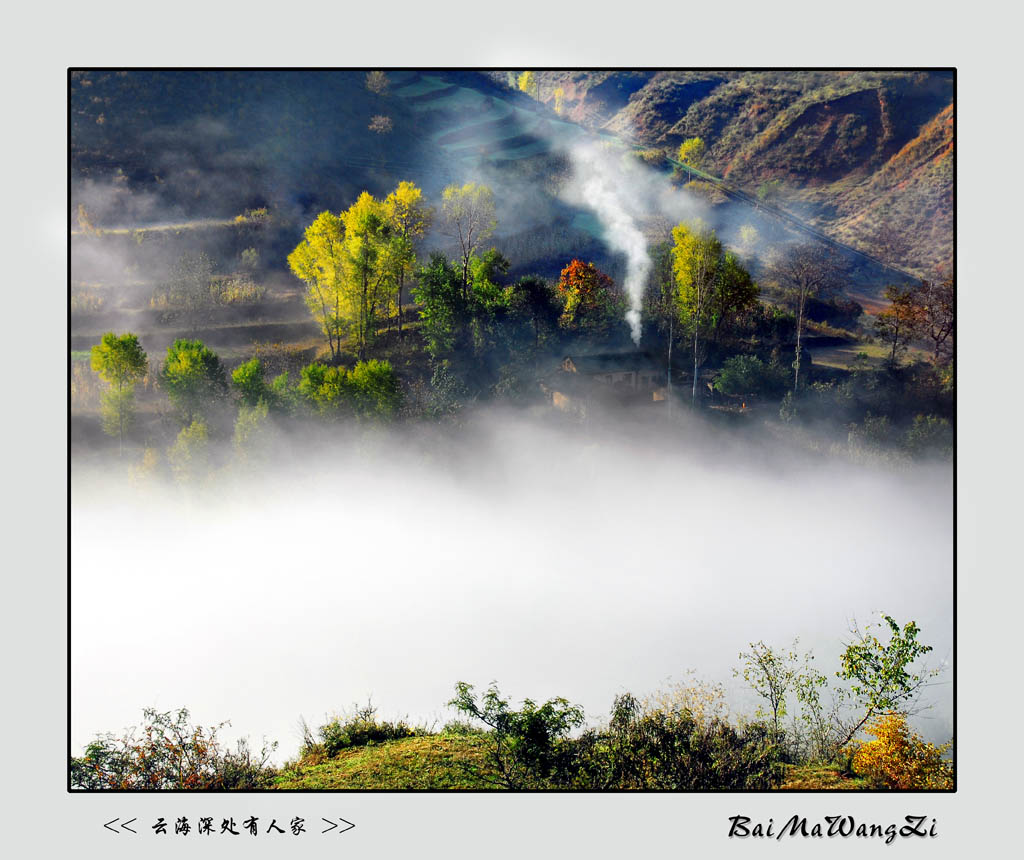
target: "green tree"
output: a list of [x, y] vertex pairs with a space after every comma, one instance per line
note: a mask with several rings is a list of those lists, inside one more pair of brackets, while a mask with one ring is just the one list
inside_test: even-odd
[[102, 336], [100, 343], [92, 347], [90, 355], [91, 367], [109, 387], [102, 399], [103, 421], [104, 431], [110, 435], [117, 435], [119, 440], [119, 456], [122, 452], [124, 434], [134, 420], [134, 384], [146, 375], [148, 368], [147, 356], [135, 334], [127, 333], [119, 337], [110, 331]]
[[796, 687], [801, 671], [799, 657], [795, 649], [797, 643], [787, 652], [774, 649], [760, 641], [749, 644], [750, 651], [738, 654], [744, 665], [741, 670], [734, 670], [734, 675], [741, 676], [751, 689], [768, 703], [774, 743], [778, 745], [782, 742], [781, 720], [785, 717], [787, 710], [787, 695]]
[[210, 454], [209, 433], [207, 425], [202, 419], [197, 418], [181, 430], [172, 446], [168, 449], [167, 458], [175, 479], [183, 483], [202, 481], [209, 473]]
[[[882, 614], [882, 622], [862, 632], [855, 624], [853, 628], [854, 641], [848, 644], [841, 657], [841, 666], [837, 676], [850, 682], [851, 691], [861, 709], [860, 715], [848, 724], [841, 746], [849, 742], [869, 720], [879, 715], [909, 712], [913, 702], [929, 680], [940, 673], [939, 669], [913, 669], [913, 664], [921, 657], [932, 651], [932, 647], [918, 642], [919, 628], [912, 620], [902, 627], [890, 616]], [[888, 635], [888, 641], [880, 639], [873, 629]]]
[[444, 232], [457, 240], [462, 264], [462, 286], [464, 298], [468, 300], [470, 280], [470, 262], [477, 250], [494, 232], [497, 225], [494, 193], [487, 185], [471, 182], [461, 186], [449, 185], [442, 191], [442, 219]]
[[534, 348], [538, 347], [542, 339], [542, 334], [547, 335], [556, 330], [562, 307], [554, 290], [541, 277], [527, 276], [520, 279], [505, 289], [505, 301], [513, 317], [527, 321], [532, 331]]
[[224, 371], [218, 357], [199, 340], [177, 339], [168, 349], [166, 359], [160, 375], [161, 385], [180, 412], [185, 426], [193, 424], [196, 414], [206, 408], [215, 398], [226, 393], [227, 385]]
[[915, 418], [912, 425], [907, 431], [905, 437], [905, 446], [912, 455], [919, 457], [926, 457], [930, 456], [947, 458], [952, 456], [954, 448], [953, 428], [948, 420], [939, 416], [918, 414]]
[[783, 395], [786, 389], [786, 378], [783, 368], [776, 364], [767, 364], [756, 356], [736, 355], [727, 359], [714, 383], [715, 390], [730, 395], [759, 395], [771, 397]]
[[742, 314], [755, 306], [760, 292], [759, 287], [734, 253], [726, 251], [720, 259], [714, 289], [711, 296], [709, 308], [712, 336], [717, 339], [720, 331], [728, 327]]
[[584, 711], [563, 698], [554, 698], [540, 705], [526, 698], [519, 711], [514, 711], [493, 682], [478, 702], [472, 685], [460, 681], [456, 686], [456, 695], [448, 704], [464, 714], [485, 724], [492, 730], [491, 758], [496, 770], [498, 784], [508, 789], [538, 788], [544, 786], [555, 770], [559, 744], [567, 738], [571, 730], [584, 724]]
[[249, 407], [254, 407], [262, 400], [268, 400], [268, 387], [264, 380], [264, 371], [262, 363], [257, 356], [235, 368], [231, 376], [233, 385], [239, 393], [243, 404]]
[[435, 362], [454, 351], [460, 330], [468, 321], [469, 304], [459, 274], [447, 259], [442, 254], [433, 254], [428, 265], [420, 270], [414, 297], [420, 308], [421, 328], [428, 351]]
[[245, 465], [255, 465], [266, 461], [275, 436], [274, 430], [269, 414], [269, 405], [261, 398], [257, 403], [250, 405], [243, 404], [239, 409], [234, 428], [233, 443], [237, 459]]
[[500, 282], [508, 272], [509, 262], [497, 249], [491, 248], [480, 256], [474, 255], [470, 262], [469, 337], [473, 355], [479, 359], [487, 358], [488, 363], [498, 360], [496, 350], [508, 351], [510, 347], [509, 333], [507, 325], [508, 311], [506, 292]]

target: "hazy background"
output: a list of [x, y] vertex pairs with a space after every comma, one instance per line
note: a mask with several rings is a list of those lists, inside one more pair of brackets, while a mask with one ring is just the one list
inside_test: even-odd
[[[226, 474], [201, 488], [160, 487], [79, 468], [74, 475], [72, 502], [72, 748], [78, 750], [96, 733], [136, 723], [145, 705], [165, 710], [187, 705], [201, 724], [232, 719], [232, 732], [280, 740], [279, 758], [296, 752], [300, 714], [312, 724], [370, 698], [383, 716], [442, 723], [455, 716], [444, 707], [458, 680], [485, 686], [493, 679], [513, 699], [563, 696], [582, 705], [591, 719], [606, 715], [615, 693], [646, 694], [692, 670], [703, 680], [726, 682], [733, 706], [750, 714], [757, 703], [730, 674], [750, 641], [814, 649], [817, 669], [833, 677], [852, 617], [867, 624], [878, 609], [921, 626], [934, 666], [952, 658], [952, 476], [947, 466], [894, 472], [814, 458], [803, 463], [769, 447], [752, 448], [694, 422], [671, 431], [624, 425], [589, 430], [551, 425], [516, 412], [478, 412], [463, 429], [348, 435], [303, 457], [306, 441], [294, 438], [271, 470], [258, 475]], [[928, 695], [934, 707], [918, 724], [925, 736], [946, 741], [951, 733], [952, 671]]]

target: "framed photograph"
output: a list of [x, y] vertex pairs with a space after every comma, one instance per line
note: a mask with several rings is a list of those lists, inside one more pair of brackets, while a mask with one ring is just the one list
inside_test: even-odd
[[[917, 50], [837, 52], [831, 65], [814, 52], [625, 52], [469, 50], [458, 53], [255, 54], [79, 52], [62, 65], [67, 175], [52, 247], [67, 249], [66, 556], [39, 586], [66, 592], [47, 665], [66, 669], [66, 714], [51, 709], [64, 769], [47, 777], [69, 822], [58, 843], [105, 855], [114, 846], [246, 853], [269, 843], [289, 852], [442, 853], [460, 838], [499, 858], [549, 847], [597, 856], [688, 847], [738, 854], [775, 841], [796, 852], [966, 847], [981, 823], [982, 793], [960, 779], [960, 741], [971, 718], [958, 707], [960, 613], [957, 516], [965, 516], [958, 396], [958, 156], [959, 60]], [[32, 545], [49, 552], [38, 529], [25, 525]]]

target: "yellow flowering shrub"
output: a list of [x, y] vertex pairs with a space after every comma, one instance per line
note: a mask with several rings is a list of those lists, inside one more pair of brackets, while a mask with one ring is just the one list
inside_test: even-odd
[[953, 765], [942, 757], [951, 744], [936, 745], [926, 742], [910, 729], [903, 714], [889, 714], [875, 719], [864, 730], [876, 739], [859, 744], [853, 756], [853, 767], [856, 772], [885, 787], [902, 790], [927, 789], [951, 789], [953, 785]]

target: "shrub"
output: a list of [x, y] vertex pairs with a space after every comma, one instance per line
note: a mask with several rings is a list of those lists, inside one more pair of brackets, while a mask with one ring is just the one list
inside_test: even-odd
[[856, 772], [866, 777], [877, 786], [898, 790], [953, 789], [953, 766], [942, 758], [950, 747], [950, 743], [938, 746], [926, 742], [910, 729], [903, 714], [893, 713], [876, 718], [864, 730], [876, 740], [859, 743], [853, 756], [853, 767]]
[[345, 718], [335, 718], [318, 729], [320, 743], [311, 745], [307, 739], [303, 753], [320, 747], [328, 757], [334, 757], [346, 749], [421, 735], [423, 731], [409, 725], [404, 721], [392, 722], [376, 720], [376, 707], [368, 704], [362, 708], [358, 708], [352, 716]]
[[788, 375], [779, 364], [767, 364], [757, 357], [749, 355], [735, 355], [726, 360], [714, 384], [716, 390], [728, 395], [760, 395], [768, 397], [782, 396], [786, 390]]
[[277, 745], [264, 743], [259, 753], [254, 753], [246, 739], [239, 740], [234, 750], [222, 750], [217, 734], [228, 722], [207, 728], [190, 724], [188, 710], [183, 708], [175, 712], [160, 712], [147, 707], [142, 727], [130, 727], [120, 739], [109, 733], [99, 736], [87, 746], [83, 756], [69, 761], [72, 788], [95, 790], [221, 790], [225, 789], [246, 790], [269, 788], [276, 773], [268, 762]]
[[849, 425], [848, 442], [851, 448], [857, 448], [880, 449], [886, 446], [891, 440], [892, 430], [888, 416], [878, 416], [868, 413], [860, 425], [854, 424]]
[[373, 360], [359, 362], [350, 370], [340, 367], [329, 367], [320, 363], [314, 363], [302, 369], [302, 376], [298, 390], [321, 415], [353, 414], [359, 418], [369, 420], [389, 420], [396, 416], [402, 401], [401, 387], [389, 361]]
[[358, 362], [348, 374], [348, 387], [356, 414], [363, 418], [388, 420], [395, 416], [401, 404], [401, 389], [396, 375], [389, 361], [373, 360]]
[[[615, 699], [609, 724], [585, 731], [577, 738], [569, 734], [584, 724], [583, 710], [559, 697], [540, 705], [527, 698], [519, 711], [512, 710], [493, 684], [478, 701], [471, 686], [460, 682], [451, 705], [491, 728], [491, 759], [500, 786], [515, 789], [746, 789], [769, 788], [780, 783], [783, 771], [778, 745], [772, 742], [770, 728], [761, 722], [734, 727], [722, 715], [715, 695], [695, 712], [688, 707], [644, 706], [628, 693]], [[704, 701], [703, 691], [695, 701]]]
[[933, 415], [917, 415], [914, 419], [913, 424], [906, 434], [905, 439], [905, 446], [911, 454], [918, 457], [936, 457], [947, 458], [952, 456], [954, 444], [953, 431], [949, 421], [941, 417]]
[[772, 742], [770, 726], [758, 722], [735, 727], [720, 716], [701, 716], [688, 709], [644, 709], [631, 695], [616, 697], [607, 730], [587, 732], [578, 740], [579, 753], [574, 787], [654, 790], [707, 789], [718, 790], [767, 789], [781, 782], [783, 771], [778, 745]]
[[[265, 299], [266, 291], [265, 287], [257, 284], [247, 275], [241, 276], [215, 277], [211, 283], [211, 292], [216, 303], [225, 306], [256, 303]], [[258, 263], [258, 257], [254, 259], [250, 256], [244, 263], [254, 270]], [[246, 254], [255, 249], [247, 249]]]
[[474, 725], [468, 721], [455, 719], [446, 723], [442, 729], [441, 734], [455, 736], [481, 736], [486, 734], [486, 730]]
[[519, 711], [511, 710], [508, 699], [503, 699], [493, 683], [478, 701], [471, 685], [461, 682], [456, 685], [456, 697], [449, 702], [450, 706], [490, 727], [493, 744], [490, 756], [498, 775], [498, 785], [512, 789], [559, 787], [571, 778], [572, 768], [566, 766], [567, 740], [570, 731], [581, 726], [584, 720], [583, 710], [562, 698], [555, 698], [540, 705], [526, 698]]

